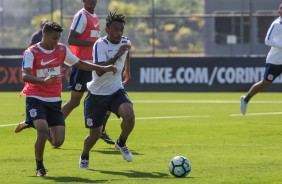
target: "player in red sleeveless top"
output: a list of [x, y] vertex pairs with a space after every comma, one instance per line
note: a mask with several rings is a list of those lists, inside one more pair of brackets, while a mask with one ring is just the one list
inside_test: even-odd
[[[93, 63], [93, 55], [92, 57], [93, 46], [96, 41], [100, 36], [100, 26], [98, 18], [94, 10], [97, 4], [97, 0], [83, 0], [84, 7], [75, 14], [72, 23], [68, 40], [69, 45], [71, 50], [74, 55], [83, 60]], [[73, 66], [70, 77], [70, 83], [69, 87], [71, 90], [71, 96], [69, 100], [63, 105], [62, 109], [65, 119], [70, 114], [72, 110], [79, 106], [85, 91], [87, 91], [86, 83], [92, 80], [92, 73], [88, 71], [81, 70]], [[110, 115], [110, 112], [108, 112], [104, 119], [103, 130], [100, 138], [104, 140], [107, 144], [113, 144], [115, 143], [108, 135], [105, 130], [106, 124], [108, 119]]]
[[61, 98], [62, 86], [60, 76], [63, 63], [69, 66], [75, 66], [81, 69], [90, 71], [94, 70], [99, 71], [116, 72], [116, 68], [113, 66], [109, 66], [103, 67], [83, 61], [72, 54], [68, 47], [63, 44], [58, 43], [63, 29], [61, 26], [54, 22], [47, 22], [43, 29], [43, 36], [42, 41], [32, 46], [25, 51], [22, 66], [22, 77], [25, 84], [21, 94], [26, 95], [26, 124], [32, 124], [37, 131], [37, 138], [35, 144], [36, 176], [47, 176], [46, 170], [43, 164], [43, 156], [45, 144], [47, 140], [55, 147], [59, 147], [63, 144], [65, 136], [65, 124], [64, 117], [61, 110]]

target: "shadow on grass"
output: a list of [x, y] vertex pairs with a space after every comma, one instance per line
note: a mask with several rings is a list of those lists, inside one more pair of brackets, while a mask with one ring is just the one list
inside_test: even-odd
[[93, 180], [84, 178], [76, 177], [70, 177], [66, 176], [56, 177], [47, 176], [42, 178], [45, 180], [51, 180], [55, 182], [62, 183], [74, 182], [87, 183], [107, 183], [110, 181], [108, 180]]
[[155, 172], [143, 172], [135, 171], [131, 170], [127, 172], [111, 171], [105, 171], [97, 170], [89, 169], [96, 172], [99, 172], [105, 174], [116, 175], [125, 176], [129, 178], [161, 178], [168, 177], [169, 175], [165, 173]]

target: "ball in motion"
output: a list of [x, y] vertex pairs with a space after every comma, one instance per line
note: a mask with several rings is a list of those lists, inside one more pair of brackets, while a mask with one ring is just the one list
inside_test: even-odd
[[190, 162], [186, 157], [182, 156], [175, 156], [174, 159], [173, 157], [169, 163], [169, 167], [168, 165], [169, 171], [173, 176], [178, 177], [186, 177], [189, 173], [191, 170], [191, 166]]

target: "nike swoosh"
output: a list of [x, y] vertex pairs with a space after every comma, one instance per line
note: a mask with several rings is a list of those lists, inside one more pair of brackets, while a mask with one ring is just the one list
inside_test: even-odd
[[58, 58], [53, 59], [45, 62], [44, 62], [42, 58], [41, 62], [41, 65], [44, 66], [52, 62]]
[[95, 23], [94, 22], [94, 27], [97, 27], [99, 24], [99, 22]]

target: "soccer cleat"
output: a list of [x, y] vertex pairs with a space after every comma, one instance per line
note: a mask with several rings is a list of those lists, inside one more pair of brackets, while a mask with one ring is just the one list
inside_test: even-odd
[[240, 110], [243, 115], [246, 115], [247, 107], [248, 104], [245, 100], [245, 96], [241, 96], [240, 101], [241, 105], [240, 103]]
[[47, 173], [45, 168], [42, 168], [36, 171], [36, 176], [40, 177], [47, 176]]
[[14, 131], [15, 133], [19, 133], [20, 132], [24, 129], [32, 127], [30, 125], [25, 123], [25, 121], [22, 122], [20, 122], [16, 127]]
[[88, 170], [89, 168], [89, 160], [85, 159], [81, 159], [81, 155], [80, 157], [79, 162], [79, 168], [83, 170]]
[[133, 159], [133, 157], [130, 151], [127, 147], [126, 144], [124, 147], [120, 147], [116, 142], [115, 145], [115, 146], [117, 150], [119, 150], [123, 157], [126, 161], [131, 162]]
[[107, 131], [105, 131], [101, 133], [100, 138], [101, 139], [103, 140], [108, 144], [114, 145], [115, 143], [109, 136], [106, 132]]

